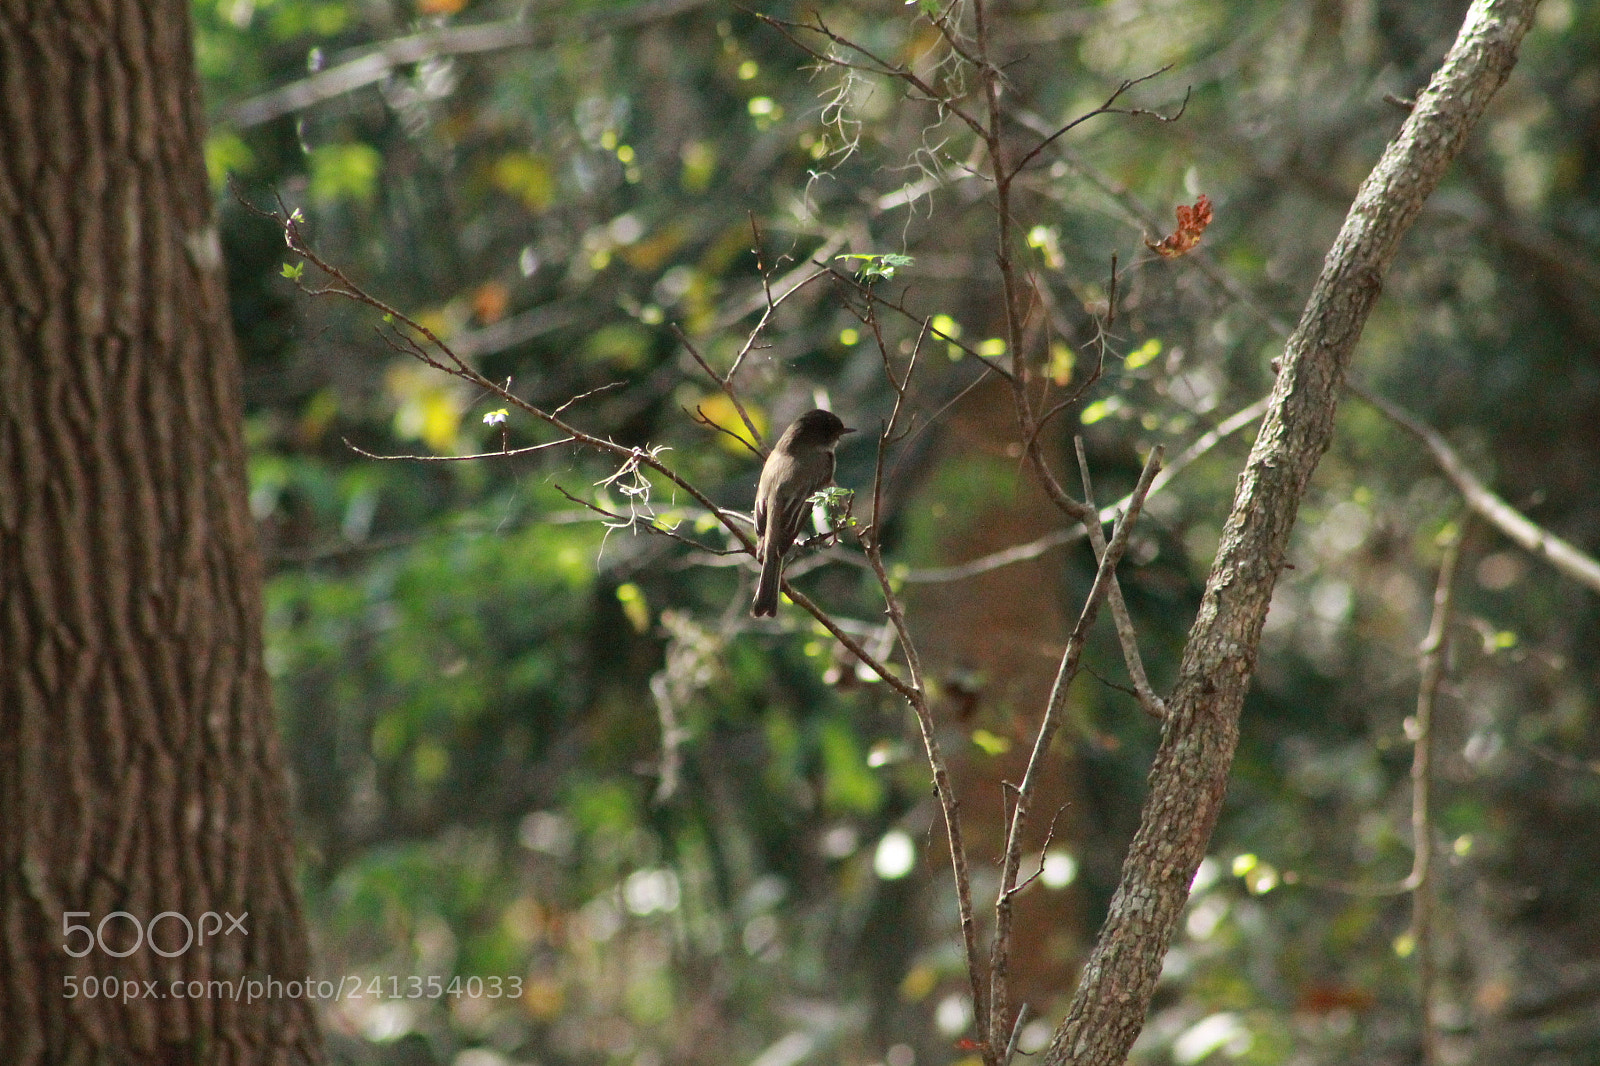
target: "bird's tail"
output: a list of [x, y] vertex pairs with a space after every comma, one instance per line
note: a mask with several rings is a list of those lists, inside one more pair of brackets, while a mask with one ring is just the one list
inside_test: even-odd
[[770, 550], [765, 553], [760, 576], [751, 608], [751, 614], [756, 617], [776, 616], [783, 568], [783, 553]]

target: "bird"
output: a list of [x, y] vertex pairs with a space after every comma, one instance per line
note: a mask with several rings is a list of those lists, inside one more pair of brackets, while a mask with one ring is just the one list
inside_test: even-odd
[[754, 520], [757, 539], [756, 557], [761, 563], [761, 573], [750, 611], [754, 617], [776, 616], [785, 555], [792, 546], [809, 511], [809, 497], [831, 484], [835, 470], [835, 449], [842, 436], [855, 431], [829, 410], [813, 409], [797, 418], [778, 440], [762, 468], [755, 501]]

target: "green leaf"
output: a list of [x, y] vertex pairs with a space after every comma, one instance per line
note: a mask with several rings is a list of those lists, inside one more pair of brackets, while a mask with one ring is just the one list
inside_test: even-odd
[[897, 269], [914, 264], [914, 257], [896, 253], [851, 253], [836, 256], [836, 260], [858, 260], [857, 277], [863, 280], [892, 279]]
[[986, 754], [992, 756], [1002, 755], [1010, 750], [1012, 743], [1009, 738], [995, 734], [986, 729], [980, 728], [973, 731], [971, 738], [973, 744]]
[[327, 204], [350, 200], [368, 202], [373, 199], [382, 167], [382, 158], [376, 149], [364, 143], [354, 142], [318, 147], [310, 152], [310, 190], [312, 198], [320, 203]]
[[1128, 354], [1125, 360], [1125, 366], [1129, 369], [1138, 369], [1146, 365], [1156, 358], [1162, 352], [1162, 343], [1159, 339], [1151, 338], [1144, 343], [1141, 347]]
[[622, 607], [624, 614], [635, 631], [644, 634], [650, 627], [650, 611], [642, 589], [636, 583], [628, 582], [619, 586], [616, 591], [617, 598]]

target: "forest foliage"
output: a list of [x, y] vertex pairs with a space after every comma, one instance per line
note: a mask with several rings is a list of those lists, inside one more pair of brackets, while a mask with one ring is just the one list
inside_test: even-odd
[[[296, 210], [317, 253], [446, 341], [483, 374], [548, 409], [584, 393], [565, 418], [628, 447], [657, 448], [722, 506], [747, 511], [760, 462], [729, 436], [739, 414], [692, 353], [725, 372], [769, 303], [823, 264], [839, 271], [785, 296], [741, 366], [737, 394], [767, 436], [822, 399], [853, 425], [875, 431], [895, 407], [859, 286], [915, 311], [883, 326], [889, 353], [918, 352], [914, 432], [893, 450], [880, 534], [923, 653], [982, 888], [1002, 847], [1000, 780], [1019, 776], [1058, 653], [1096, 568], [1029, 478], [1006, 395], [982, 362], [1006, 358], [989, 189], [960, 118], [875, 73], [820, 65], [762, 16], [824, 24], [955, 95], [968, 91], [927, 16], [939, 5], [461, 0], [196, 0], [197, 48], [213, 125], [208, 147], [246, 373], [252, 497], [269, 562], [268, 654], [292, 767], [308, 905], [322, 969], [401, 987], [326, 1005], [332, 1051], [353, 1063], [945, 1063], [973, 1059], [972, 1011], [936, 799], [906, 705], [790, 605], [770, 624], [746, 617], [753, 572], [745, 562], [599, 519], [560, 491], [724, 544], [693, 500], [592, 450], [552, 449], [507, 459], [402, 462], [358, 454], [459, 456], [546, 443], [550, 430], [393, 349], [371, 309], [302, 292], [281, 232], [246, 205]], [[1442, 557], [1460, 542], [1456, 613], [1435, 722], [1436, 1012], [1448, 1061], [1600, 1063], [1600, 910], [1595, 899], [1600, 595], [1512, 544], [1469, 511], [1426, 447], [1380, 408], [1350, 396], [1306, 502], [1270, 616], [1226, 807], [1134, 1058], [1143, 1063], [1413, 1061], [1420, 1040], [1411, 906], [1392, 886], [1413, 868], [1410, 776], [1420, 658]], [[1169, 688], [1274, 363], [1356, 188], [1451, 42], [1464, 5], [1137, 0], [1079, 4], [999, 4], [993, 31], [1018, 145], [1035, 143], [1132, 82], [1119, 106], [1050, 142], [1020, 181], [1014, 222], [1035, 288], [1039, 386], [1071, 402], [1040, 438], [1069, 471], [1081, 436], [1102, 504], [1122, 498], [1157, 445], [1181, 468], [1150, 497], [1119, 573], [1156, 692]], [[1518, 67], [1403, 247], [1356, 355], [1354, 382], [1440, 431], [1478, 477], [1539, 525], [1594, 555], [1600, 538], [1600, 7], [1545, 0]], [[1130, 693], [1115, 635], [1102, 619], [1073, 690], [1028, 860], [1041, 874], [1019, 901], [1020, 1050], [1037, 1051], [1059, 1018], [1118, 876], [1160, 730]], [[886, 632], [876, 581], [847, 543], [791, 565], [790, 578], [868, 641]], [[846, 439], [837, 481], [860, 492], [873, 482], [873, 441]], [[1178, 219], [1204, 198], [1211, 220], [1186, 256]], [[461, 994], [404, 996], [410, 977], [438, 977]]]

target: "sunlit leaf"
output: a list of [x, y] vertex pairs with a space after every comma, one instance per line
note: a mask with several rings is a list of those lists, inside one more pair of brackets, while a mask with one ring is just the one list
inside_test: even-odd
[[1075, 366], [1076, 356], [1073, 350], [1062, 341], [1052, 341], [1049, 350], [1049, 361], [1047, 370], [1053, 382], [1059, 387], [1064, 387], [1070, 383]]
[[986, 754], [992, 756], [996, 756], [1004, 754], [1012, 748], [1012, 742], [1009, 738], [995, 734], [986, 729], [979, 728], [973, 731], [971, 737], [972, 743]]
[[311, 197], [319, 203], [330, 204], [342, 201], [370, 202], [374, 197], [383, 164], [382, 156], [370, 145], [359, 142], [326, 145], [312, 149], [309, 155]]
[[1156, 338], [1151, 338], [1137, 349], [1129, 353], [1125, 360], [1125, 366], [1129, 369], [1139, 369], [1154, 360], [1162, 352], [1162, 342]]
[[636, 583], [628, 582], [618, 586], [616, 596], [628, 621], [635, 631], [639, 633], [647, 632], [650, 626], [650, 610], [642, 590]]

